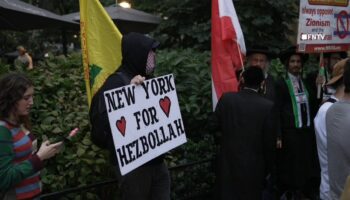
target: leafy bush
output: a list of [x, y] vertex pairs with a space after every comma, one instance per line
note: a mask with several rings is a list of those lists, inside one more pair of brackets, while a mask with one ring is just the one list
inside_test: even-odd
[[[206, 159], [211, 159], [216, 151], [213, 136], [215, 132], [212, 120], [211, 78], [210, 77], [210, 51], [200, 52], [190, 49], [183, 50], [177, 49], [175, 50], [159, 52], [157, 62], [156, 75], [161, 75], [173, 73], [175, 78], [176, 88], [183, 120], [188, 140], [188, 142], [175, 150], [167, 157], [168, 162], [170, 166]], [[187, 169], [176, 171], [172, 174], [172, 199], [178, 199], [181, 197], [191, 196], [199, 192], [208, 192], [213, 187], [214, 177], [213, 171], [210, 167], [210, 163], [197, 165]], [[206, 199], [202, 197], [199, 199]]]
[[[90, 184], [113, 177], [114, 169], [110, 166], [106, 152], [93, 145], [90, 140], [90, 131], [87, 100], [85, 92], [83, 73], [80, 54], [75, 54], [68, 57], [54, 57], [50, 59], [39, 61], [31, 71], [23, 71], [34, 81], [35, 93], [34, 104], [31, 115], [33, 127], [32, 131], [39, 139], [48, 138], [52, 141], [60, 135], [65, 136], [75, 127], [79, 127], [79, 132], [72, 142], [65, 143], [64, 150], [53, 158], [47, 161], [46, 166], [41, 173], [42, 181], [44, 186], [43, 193], [54, 192], [73, 187], [82, 186]], [[92, 193], [87, 193], [83, 195], [74, 194], [68, 195], [73, 199], [96, 199], [96, 195]], [[11, 70], [7, 64], [1, 67], [3, 74]]]
[[[80, 129], [74, 141], [65, 144], [65, 150], [53, 159], [48, 161], [47, 166], [42, 172], [42, 180], [44, 184], [44, 193], [58, 191], [70, 187], [82, 186], [94, 183], [98, 181], [107, 179], [113, 171], [109, 165], [106, 153], [91, 143], [89, 135], [90, 131], [87, 100], [85, 91], [83, 73], [80, 54], [76, 54], [69, 57], [57, 57], [39, 62], [35, 69], [27, 73], [34, 82], [35, 88], [35, 101], [32, 114], [33, 127], [33, 131], [39, 138], [46, 137], [53, 139], [59, 135], [66, 136], [73, 128], [78, 127]], [[94, 194], [85, 194], [83, 198], [94, 199]], [[80, 197], [73, 193], [74, 199], [79, 199]]]
[[201, 136], [209, 131], [206, 125], [208, 122], [208, 117], [212, 111], [211, 92], [211, 83], [209, 67], [210, 57], [210, 52], [198, 53], [191, 49], [187, 49], [182, 51], [176, 50], [166, 52], [164, 51], [159, 53], [156, 71], [156, 75], [160, 75], [169, 73], [173, 73], [175, 78], [177, 92], [179, 97], [179, 102], [183, 119], [184, 118], [186, 130], [192, 137]]
[[[53, 139], [59, 135], [67, 135], [75, 126], [81, 129], [72, 142], [66, 143], [64, 151], [48, 162], [41, 175], [44, 186], [44, 193], [54, 192], [69, 188], [86, 185], [113, 178], [115, 170], [109, 162], [108, 153], [93, 145], [90, 140], [90, 128], [88, 118], [88, 108], [80, 54], [74, 54], [67, 57], [55, 57], [40, 61], [32, 71], [25, 71], [34, 82], [35, 88], [34, 106], [31, 114], [33, 126], [32, 130], [40, 140], [44, 137]], [[158, 64], [156, 75], [174, 74], [180, 106], [188, 139], [187, 143], [167, 154], [166, 159], [170, 167], [194, 161], [212, 158], [215, 151], [215, 146], [213, 140], [214, 131], [211, 120], [212, 111], [211, 94], [211, 84], [209, 72], [209, 66], [210, 52], [199, 52], [189, 49], [183, 50], [160, 51], [158, 55]], [[209, 162], [184, 169], [177, 169], [172, 172], [172, 199], [179, 199], [202, 191], [208, 191], [212, 188], [214, 176]], [[67, 196], [68, 199], [111, 199], [111, 195], [116, 196], [116, 185], [101, 191], [91, 191], [85, 194], [72, 194]], [[0, 64], [1, 72], [5, 73], [11, 70], [9, 65]]]

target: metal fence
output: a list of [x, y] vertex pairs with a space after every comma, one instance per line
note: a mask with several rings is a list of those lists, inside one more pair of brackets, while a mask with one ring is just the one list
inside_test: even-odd
[[[57, 199], [63, 197], [64, 197], [69, 194], [78, 194], [84, 192], [93, 190], [108, 186], [115, 184], [117, 184], [117, 179], [110, 179], [112, 180], [108, 180], [92, 184], [85, 186], [70, 188], [65, 189], [57, 192], [48, 193], [40, 195], [40, 199]], [[203, 164], [208, 163], [210, 164], [213, 159], [205, 159], [199, 161], [191, 162], [184, 164], [176, 165], [178, 166], [169, 167], [169, 171], [171, 172], [180, 171], [193, 166], [197, 166]], [[208, 196], [208, 192], [206, 191], [200, 191], [200, 192], [189, 195], [185, 197], [181, 198], [181, 200], [186, 200], [197, 199], [203, 196]]]

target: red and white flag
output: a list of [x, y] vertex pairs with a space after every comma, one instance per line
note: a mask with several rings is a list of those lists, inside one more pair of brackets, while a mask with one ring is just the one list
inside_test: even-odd
[[237, 91], [238, 89], [238, 79], [235, 72], [243, 67], [243, 61], [246, 51], [243, 34], [238, 19], [232, 0], [212, 0], [211, 39], [211, 47], [212, 81], [212, 86], [213, 108], [215, 109], [218, 100], [224, 92]]

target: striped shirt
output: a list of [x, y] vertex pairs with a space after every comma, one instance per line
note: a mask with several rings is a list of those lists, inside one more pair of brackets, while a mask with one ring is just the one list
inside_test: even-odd
[[22, 128], [0, 120], [0, 187], [1, 191], [6, 191], [11, 189], [15, 189], [16, 195], [16, 199], [26, 199], [34, 197], [40, 194], [41, 190], [40, 185], [39, 171], [43, 166], [43, 164], [36, 154], [32, 154], [33, 150], [32, 151], [33, 147], [32, 143], [35, 139], [32, 134], [26, 134]]

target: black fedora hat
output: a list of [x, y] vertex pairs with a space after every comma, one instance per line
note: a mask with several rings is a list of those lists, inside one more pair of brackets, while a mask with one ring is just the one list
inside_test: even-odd
[[248, 57], [249, 56], [253, 54], [258, 53], [266, 55], [268, 58], [270, 60], [274, 58], [276, 58], [276, 54], [271, 51], [270, 50], [267, 46], [258, 45], [254, 45], [250, 47], [247, 50], [246, 56]]
[[279, 57], [282, 63], [284, 63], [293, 55], [299, 55], [301, 57], [302, 63], [304, 63], [308, 60], [309, 56], [308, 54], [301, 53], [296, 51], [296, 46], [290, 46], [290, 47], [284, 50], [280, 53]]

